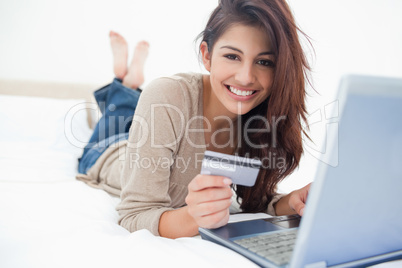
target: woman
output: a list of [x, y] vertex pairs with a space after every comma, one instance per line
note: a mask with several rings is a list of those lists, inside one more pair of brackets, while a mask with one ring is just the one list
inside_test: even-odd
[[[120, 216], [119, 223], [130, 231], [146, 228], [154, 234], [172, 238], [197, 235], [198, 227], [213, 228], [225, 225], [228, 221], [230, 211], [261, 212], [277, 215], [302, 213], [310, 185], [284, 196], [275, 194], [277, 184], [297, 167], [302, 153], [302, 131], [301, 121], [306, 121], [305, 99], [305, 73], [308, 67], [297, 36], [297, 29], [288, 6], [283, 0], [222, 0], [212, 14], [201, 36], [200, 51], [203, 63], [209, 74], [181, 74], [153, 81], [142, 94], [137, 106], [140, 91], [127, 89], [118, 81], [128, 80], [123, 77], [94, 93], [104, 115], [98, 124], [80, 162], [80, 173], [79, 178], [121, 197], [121, 202], [117, 207]], [[230, 178], [200, 174], [202, 156], [206, 150], [261, 159], [263, 165], [254, 187], [232, 186]]]

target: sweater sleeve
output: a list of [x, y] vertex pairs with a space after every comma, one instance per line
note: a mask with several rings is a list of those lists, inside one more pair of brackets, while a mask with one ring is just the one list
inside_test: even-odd
[[159, 220], [162, 213], [169, 210], [173, 210], [169, 193], [169, 183], [172, 165], [185, 130], [186, 114], [187, 107], [184, 89], [178, 81], [167, 78], [160, 78], [149, 84], [142, 93], [130, 129], [128, 142], [121, 174], [121, 202], [117, 207], [119, 215], [119, 224], [131, 232], [141, 229], [149, 229], [154, 235], [159, 235]]
[[267, 208], [266, 213], [272, 216], [276, 216], [276, 214], [274, 206], [281, 198], [285, 196], [284, 194], [275, 194], [272, 199], [269, 203]]

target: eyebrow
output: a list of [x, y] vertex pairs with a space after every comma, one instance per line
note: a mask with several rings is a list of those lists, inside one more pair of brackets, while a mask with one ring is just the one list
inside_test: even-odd
[[[242, 54], [244, 54], [243, 51], [240, 50], [240, 49], [230, 46], [222, 46], [221, 49], [225, 48], [233, 50], [238, 52]], [[275, 54], [271, 51], [265, 51], [267, 52], [262, 52], [258, 54], [258, 56], [265, 55], [271, 55]]]

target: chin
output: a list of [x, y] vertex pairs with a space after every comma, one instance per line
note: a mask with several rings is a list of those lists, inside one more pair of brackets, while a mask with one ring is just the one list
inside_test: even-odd
[[242, 109], [238, 109], [238, 107], [234, 105], [230, 107], [227, 107], [228, 110], [232, 113], [238, 115], [242, 115], [246, 114], [251, 111], [251, 108], [246, 105], [243, 104], [241, 108]]

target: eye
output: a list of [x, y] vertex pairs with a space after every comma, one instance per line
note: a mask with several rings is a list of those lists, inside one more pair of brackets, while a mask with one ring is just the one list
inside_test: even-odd
[[224, 57], [230, 60], [238, 60], [239, 59], [237, 55], [233, 54], [226, 54], [228, 55], [224, 55]]
[[259, 60], [258, 59], [257, 64], [263, 65], [261, 66], [271, 67], [275, 67], [275, 63], [271, 60]]

